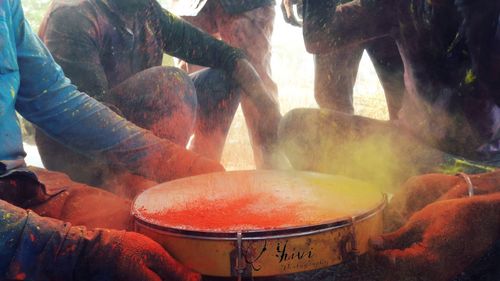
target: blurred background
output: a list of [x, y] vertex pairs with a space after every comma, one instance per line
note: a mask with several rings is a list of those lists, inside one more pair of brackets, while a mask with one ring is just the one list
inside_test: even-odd
[[[283, 114], [294, 108], [301, 107], [317, 107], [313, 94], [313, 76], [314, 72], [312, 56], [305, 51], [301, 29], [286, 24], [282, 18], [281, 11], [277, 5], [276, 12], [275, 28], [273, 39], [273, 55], [272, 64], [273, 76], [279, 88], [281, 110]], [[372, 64], [365, 52], [361, 62], [354, 92], [354, 104], [356, 114], [378, 119], [387, 120], [388, 116], [384, 94]], [[223, 155], [222, 162], [226, 169], [231, 170], [254, 169], [253, 156], [245, 123], [241, 109], [238, 109], [227, 140]], [[25, 14], [32, 27], [36, 32], [51, 0], [22, 0]], [[29, 165], [42, 166], [41, 161], [33, 141], [32, 130], [29, 125], [24, 127], [25, 150], [28, 154], [26, 159]], [[164, 63], [171, 63], [170, 59], [166, 58]]]

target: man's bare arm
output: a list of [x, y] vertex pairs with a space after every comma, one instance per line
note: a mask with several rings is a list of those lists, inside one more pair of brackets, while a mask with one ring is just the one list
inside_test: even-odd
[[405, 225], [397, 231], [372, 239], [372, 244], [377, 251], [376, 255], [383, 268], [390, 270], [393, 280], [402, 280], [409, 276], [418, 276], [426, 280], [449, 280], [456, 276], [487, 252], [500, 237], [500, 193], [494, 193], [489, 195], [482, 195], [469, 198], [456, 199], [439, 201], [428, 206], [413, 215]]

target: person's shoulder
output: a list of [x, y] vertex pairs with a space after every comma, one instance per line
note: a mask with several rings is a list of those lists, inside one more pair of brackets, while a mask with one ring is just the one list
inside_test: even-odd
[[39, 36], [43, 39], [46, 33], [56, 28], [60, 32], [64, 30], [73, 37], [80, 36], [81, 33], [86, 33], [95, 29], [95, 26], [99, 24], [98, 17], [99, 12], [98, 11], [95, 4], [95, 0], [53, 0], [50, 5], [39, 29]]
[[85, 14], [90, 13], [95, 11], [95, 4], [93, 0], [53, 0], [49, 8], [49, 13], [57, 12], [60, 13], [65, 13], [72, 14], [76, 13], [81, 14]]
[[68, 23], [74, 25], [82, 24], [82, 22], [97, 23], [98, 21], [99, 9], [97, 4], [95, 0], [53, 0], [51, 3], [46, 15], [47, 20], [52, 21], [56, 21], [59, 23]]
[[260, 8], [267, 6], [273, 5], [277, 2], [274, 0], [220, 0], [220, 2], [224, 8], [225, 11], [231, 14], [236, 14], [245, 12]]
[[55, 7], [71, 7], [78, 8], [85, 7], [92, 2], [88, 0], [53, 0], [51, 4]]

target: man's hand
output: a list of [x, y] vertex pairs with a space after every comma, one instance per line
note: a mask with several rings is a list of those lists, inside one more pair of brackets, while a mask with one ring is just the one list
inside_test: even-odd
[[[469, 176], [472, 184], [474, 187], [474, 195], [480, 195], [491, 194], [496, 192], [500, 192], [500, 170], [498, 170], [493, 172], [481, 174], [471, 175]], [[461, 180], [461, 184], [455, 185], [442, 196], [438, 200], [444, 200], [456, 198], [462, 198], [468, 196], [468, 186], [463, 178]]]
[[[62, 280], [73, 281], [77, 280], [88, 281], [113, 280], [128, 281], [197, 281], [201, 279], [200, 275], [190, 271], [172, 258], [160, 245], [147, 237], [137, 233], [104, 229], [87, 230], [84, 226], [72, 226], [68, 223], [54, 219], [39, 216], [33, 212], [18, 208], [0, 200], [0, 215], [3, 219], [4, 226], [0, 227], [0, 239], [3, 243], [0, 247], [4, 266], [0, 272], [0, 280]], [[89, 206], [89, 208], [99, 208], [103, 206]]]
[[285, 22], [286, 22], [294, 26], [301, 27], [302, 25], [302, 21], [298, 19], [295, 15], [293, 6], [297, 4], [297, 8], [300, 12], [302, 4], [302, 0], [282, 0], [281, 7], [281, 8]]
[[[468, 186], [464, 179], [460, 177], [441, 174], [429, 174], [411, 178], [406, 182], [394, 196], [389, 205], [386, 211], [385, 227], [386, 231], [393, 231], [399, 228], [407, 221], [409, 217], [429, 204], [437, 201], [464, 197], [468, 196]], [[495, 172], [475, 175], [470, 175], [470, 179], [475, 187], [475, 194], [488, 194], [500, 191], [500, 170]]]
[[277, 132], [279, 123], [281, 119], [281, 115], [277, 98], [268, 92], [257, 72], [250, 62], [245, 59], [241, 59], [236, 62], [233, 74], [233, 77], [237, 82], [244, 92], [245, 97], [250, 100], [252, 107], [251, 112], [244, 114], [252, 120], [247, 120], [247, 124], [251, 125], [255, 131], [253, 137], [254, 145], [259, 146], [262, 151], [261, 159], [255, 159], [262, 164], [259, 168], [271, 168], [272, 163], [277, 161], [269, 159], [273, 157], [278, 146], [277, 141]]
[[192, 176], [204, 174], [208, 173], [221, 172], [225, 171], [224, 167], [218, 162], [215, 161], [205, 157], [200, 157], [192, 164], [190, 175]]
[[418, 176], [413, 177], [406, 181], [394, 195], [389, 204], [385, 212], [385, 231], [393, 231], [405, 224], [409, 217], [429, 204], [434, 202], [455, 186], [461, 183], [461, 179], [459, 177], [440, 174], [430, 174], [426, 175]]
[[428, 206], [413, 215], [405, 226], [395, 232], [380, 236], [371, 240], [371, 244], [376, 250], [375, 254], [382, 267], [386, 267], [390, 272], [391, 280], [405, 280], [404, 277], [418, 276], [425, 280], [448, 280], [457, 275], [486, 252], [499, 237], [500, 227], [500, 198], [499, 194], [480, 196], [470, 198], [439, 201]]
[[95, 280], [148, 281], [158, 281], [162, 280], [167, 281], [196, 281], [201, 280], [201, 276], [190, 271], [172, 258], [159, 244], [144, 236], [136, 233], [110, 230], [97, 230], [87, 235], [87, 244], [80, 256], [75, 271], [76, 280], [88, 281]]

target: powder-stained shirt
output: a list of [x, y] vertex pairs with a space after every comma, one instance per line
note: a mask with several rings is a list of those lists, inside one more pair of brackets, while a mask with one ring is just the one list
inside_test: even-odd
[[275, 4], [275, 0], [207, 0], [210, 1], [220, 1], [225, 11], [231, 14], [235, 14], [244, 12], [252, 10], [258, 8]]
[[405, 67], [405, 83], [407, 91], [400, 116], [402, 124], [417, 137], [446, 152], [482, 161], [500, 158], [500, 80], [497, 76], [500, 72], [500, 1], [483, 0], [439, 1], [414, 0], [406, 1], [382, 0], [355, 0], [337, 8], [329, 27], [335, 36], [325, 37], [321, 43], [324, 50], [335, 48], [344, 48], [375, 38], [391, 35], [396, 39]]
[[255, 9], [276, 4], [275, 0], [203, 0], [189, 1], [189, 5], [190, 6], [186, 7], [187, 1], [183, 0], [166, 0], [166, 3], [169, 9], [173, 11], [178, 10], [180, 6], [183, 13], [188, 13], [180, 15], [194, 15], [198, 12], [206, 5], [208, 1], [219, 1], [224, 9], [224, 11], [230, 14], [235, 14], [247, 12]]
[[149, 68], [161, 65], [164, 52], [168, 54], [194, 64], [223, 69], [231, 72], [236, 59], [243, 57], [242, 52], [202, 32], [183, 20], [162, 9], [156, 1], [151, 1], [151, 5], [128, 16], [123, 15], [113, 3], [118, 0], [54, 0], [51, 4], [39, 31], [40, 36], [69, 78], [83, 91], [101, 101], [108, 90], [137, 73]]
[[[24, 158], [26, 154], [23, 149], [21, 130], [16, 111], [43, 130], [50, 136], [80, 152], [113, 165], [121, 167], [146, 177], [161, 181], [188, 175], [199, 156], [192, 153], [166, 140], [161, 139], [123, 119], [108, 108], [87, 95], [77, 90], [65, 76], [60, 66], [56, 64], [49, 52], [40, 40], [32, 31], [24, 16], [20, 0], [2, 0], [0, 4], [0, 176], [14, 169], [24, 166]], [[150, 169], [155, 166], [163, 168]]]

